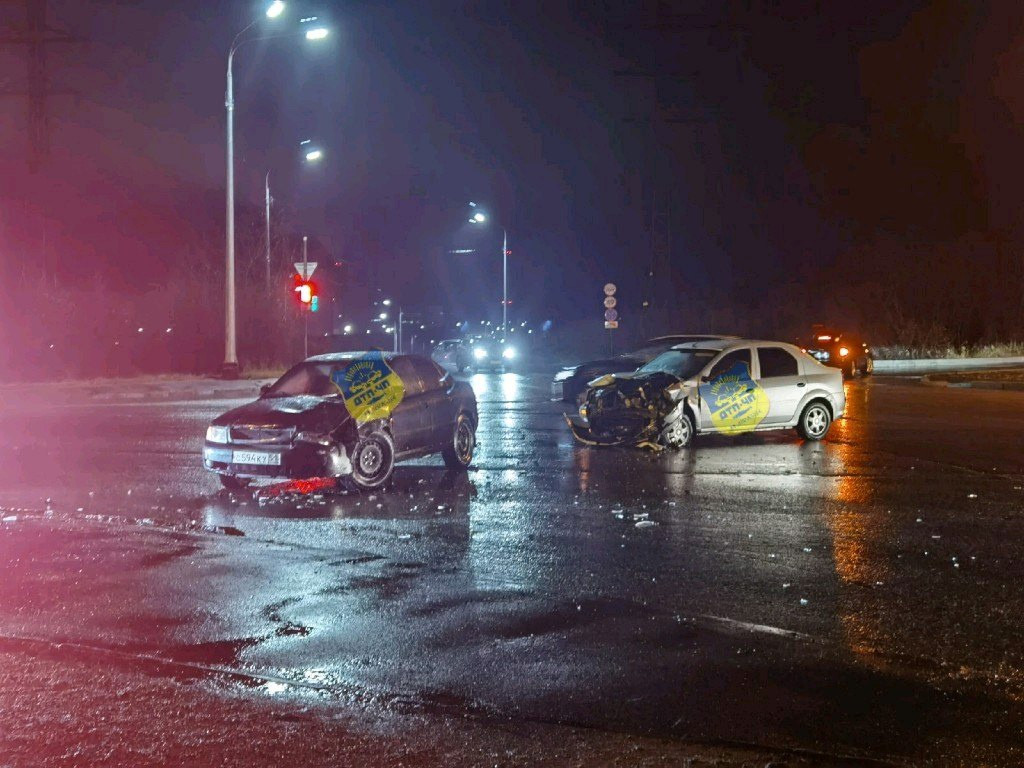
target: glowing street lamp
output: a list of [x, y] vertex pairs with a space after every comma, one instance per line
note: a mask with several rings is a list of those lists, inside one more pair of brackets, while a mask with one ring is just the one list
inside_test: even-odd
[[[502, 259], [503, 271], [502, 314], [502, 340], [506, 337], [508, 297], [507, 299], [508, 276], [507, 267], [508, 243], [507, 230], [503, 227]], [[484, 212], [478, 209], [476, 203], [470, 201], [469, 206], [475, 209], [469, 221], [473, 224], [483, 224], [487, 222], [488, 218]]]
[[[223, 370], [225, 376], [237, 376], [239, 366], [237, 356], [235, 284], [234, 167], [234, 106], [233, 83], [233, 60], [236, 52], [243, 43], [278, 35], [242, 39], [244, 35], [257, 24], [258, 20], [254, 20], [240, 31], [232, 41], [227, 60], [225, 105], [226, 113], [226, 199], [225, 306], [225, 351]], [[265, 16], [272, 20], [280, 18], [285, 10], [284, 0], [274, 0], [266, 8]], [[320, 40], [327, 36], [326, 28], [318, 27], [306, 31], [307, 40]]]

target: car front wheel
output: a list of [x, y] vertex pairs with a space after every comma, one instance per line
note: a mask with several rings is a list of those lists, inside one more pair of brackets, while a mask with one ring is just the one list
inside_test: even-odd
[[693, 425], [688, 413], [682, 412], [675, 420], [663, 427], [659, 437], [659, 441], [668, 448], [678, 449], [686, 447], [692, 442], [693, 436]]
[[471, 464], [475, 447], [475, 430], [471, 419], [465, 414], [460, 414], [455, 424], [452, 437], [442, 450], [442, 456], [446, 465], [453, 469], [465, 469]]
[[385, 431], [375, 431], [359, 439], [353, 450], [351, 458], [352, 472], [349, 480], [357, 489], [364, 490], [376, 489], [384, 485], [390, 478], [394, 468], [395, 460], [394, 444], [392, 438]]
[[822, 439], [828, 431], [831, 423], [831, 414], [827, 406], [818, 400], [807, 405], [801, 415], [797, 427], [798, 434], [806, 440], [817, 441]]

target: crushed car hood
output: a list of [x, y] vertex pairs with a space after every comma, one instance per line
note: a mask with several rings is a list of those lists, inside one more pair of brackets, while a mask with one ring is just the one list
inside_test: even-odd
[[583, 443], [605, 445], [640, 445], [656, 447], [666, 418], [676, 408], [678, 401], [668, 391], [668, 387], [679, 382], [678, 377], [662, 372], [608, 374], [590, 382], [582, 412], [586, 417], [586, 424], [570, 419], [569, 424], [575, 437]]
[[293, 427], [298, 429], [328, 432], [334, 430], [346, 420], [351, 418], [341, 399], [309, 396], [262, 398], [227, 412], [217, 417], [212, 423], [219, 426], [240, 425], [285, 428]]

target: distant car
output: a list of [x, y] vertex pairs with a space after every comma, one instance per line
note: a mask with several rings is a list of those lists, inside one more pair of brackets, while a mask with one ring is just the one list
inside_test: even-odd
[[793, 345], [772, 341], [736, 339], [688, 343], [675, 346], [632, 373], [606, 375], [593, 382], [577, 415], [566, 417], [576, 439], [592, 445], [649, 445], [681, 448], [689, 445], [695, 435], [707, 433], [734, 435], [748, 432], [794, 428], [807, 440], [822, 440], [833, 421], [844, 415], [845, 401], [842, 372], [824, 366]]
[[472, 352], [469, 344], [462, 339], [447, 339], [438, 343], [431, 352], [431, 359], [447, 370], [462, 373], [471, 367], [473, 359]]
[[521, 362], [519, 348], [510, 342], [491, 337], [478, 337], [471, 340], [470, 350], [473, 360], [472, 365], [473, 371], [507, 371], [513, 369]]
[[675, 345], [686, 342], [735, 338], [730, 336], [703, 334], [678, 334], [651, 338], [638, 348], [612, 357], [588, 361], [580, 364], [565, 367], [555, 375], [551, 388], [552, 399], [570, 403], [577, 403], [588, 382], [604, 374], [633, 371]]
[[816, 325], [810, 338], [804, 347], [809, 354], [824, 365], [841, 369], [846, 377], [853, 377], [872, 374], [874, 367], [873, 353], [865, 342], [854, 334], [833, 330], [824, 326]]
[[224, 487], [239, 490], [255, 478], [292, 478], [335, 477], [359, 489], [373, 489], [387, 484], [397, 461], [441, 452], [448, 468], [466, 468], [472, 460], [478, 419], [475, 395], [467, 383], [454, 380], [448, 373], [426, 357], [369, 351], [314, 356], [292, 367], [273, 384], [265, 387], [257, 400], [216, 417], [206, 432], [204, 467], [218, 474]]

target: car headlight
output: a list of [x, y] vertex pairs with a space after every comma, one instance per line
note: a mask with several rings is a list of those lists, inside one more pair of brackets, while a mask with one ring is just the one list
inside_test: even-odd
[[514, 347], [509, 346], [504, 348], [502, 354], [503, 358], [510, 360], [516, 357], [516, 351]]
[[206, 441], [214, 443], [229, 443], [229, 428], [226, 426], [214, 426], [212, 425], [208, 427], [206, 434]]
[[839, 348], [839, 354], [841, 357], [845, 357], [849, 355], [849, 349], [844, 346]]
[[474, 359], [481, 360], [487, 357], [487, 349], [480, 347], [475, 347], [473, 351]]

